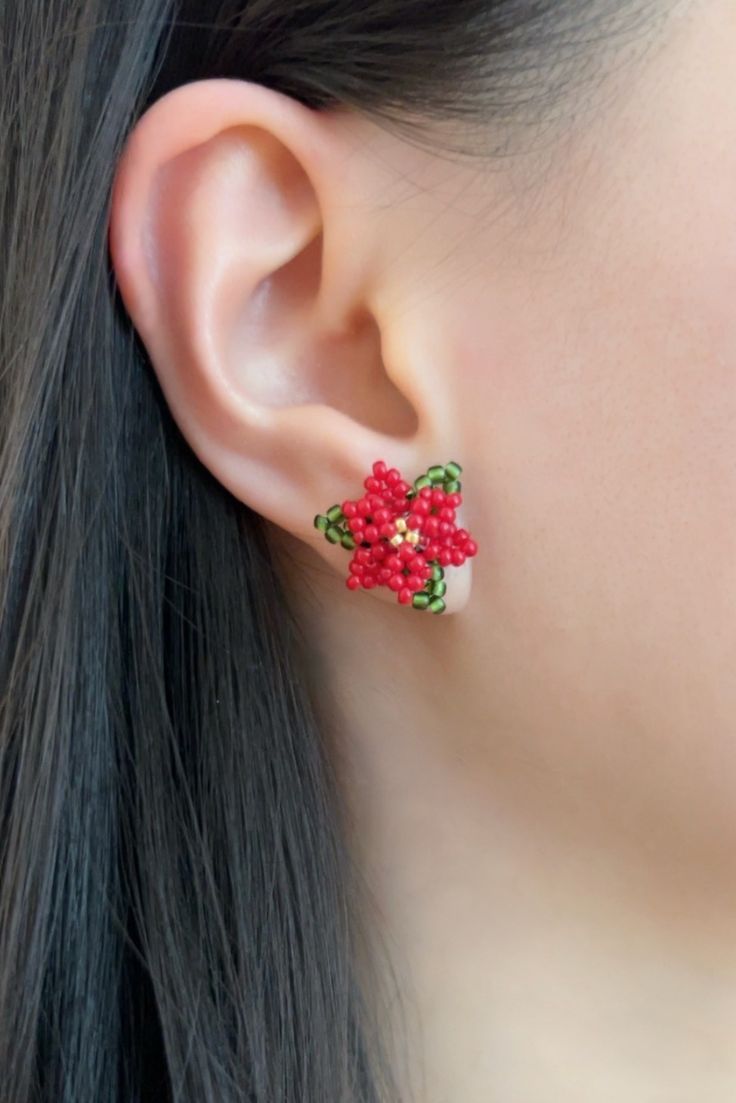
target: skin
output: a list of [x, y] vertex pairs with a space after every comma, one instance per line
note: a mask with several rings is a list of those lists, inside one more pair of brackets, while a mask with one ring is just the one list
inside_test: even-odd
[[[421, 1103], [579, 1103], [728, 1103], [736, 1097], [736, 739], [736, 204], [736, 9], [730, 0], [681, 5], [660, 49], [608, 81], [594, 111], [558, 136], [542, 157], [519, 156], [493, 172], [482, 159], [449, 158], [342, 110], [315, 114], [283, 96], [239, 81], [195, 81], [159, 100], [137, 124], [118, 168], [110, 228], [111, 251], [123, 298], [148, 348], [174, 415], [197, 454], [230, 490], [273, 522], [274, 544], [309, 645], [309, 664], [346, 808], [346, 827], [364, 882], [361, 969], [384, 1022], [401, 1091]], [[463, 463], [464, 520], [481, 547], [473, 566], [449, 578], [451, 609], [439, 618], [406, 610], [374, 592], [350, 595], [343, 582], [347, 558], [312, 529], [313, 514], [356, 493], [377, 457], [412, 476], [451, 457]]]

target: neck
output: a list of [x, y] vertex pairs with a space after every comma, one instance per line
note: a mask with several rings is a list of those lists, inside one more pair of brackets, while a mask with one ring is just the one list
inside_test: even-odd
[[583, 681], [569, 699], [554, 696], [551, 672], [528, 650], [513, 651], [511, 634], [484, 624], [471, 607], [461, 615], [432, 618], [345, 593], [329, 576], [330, 599], [308, 607], [314, 674], [349, 813], [351, 843], [370, 893], [365, 912], [374, 946], [390, 946], [386, 967], [376, 950], [367, 975], [396, 976], [401, 1002], [383, 1011], [388, 1037], [403, 1040], [394, 1053], [406, 1097], [421, 1103], [486, 1101], [491, 1095], [540, 1103], [673, 1097], [725, 1103], [736, 1091], [736, 1058], [731, 1054], [736, 1017], [736, 950], [733, 944], [734, 868], [706, 768], [700, 775], [687, 760], [657, 755], [657, 740], [617, 713], [606, 716]]

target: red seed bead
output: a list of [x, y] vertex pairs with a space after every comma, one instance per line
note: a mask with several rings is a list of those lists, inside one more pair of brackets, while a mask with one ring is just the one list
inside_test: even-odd
[[440, 544], [432, 543], [426, 546], [424, 553], [426, 559], [430, 562], [436, 560], [441, 550]]
[[398, 601], [402, 604], [406, 605], [411, 603], [413, 596], [413, 592], [411, 588], [407, 587], [403, 587], [399, 592], [398, 597]]
[[360, 517], [352, 517], [348, 522], [348, 527], [351, 532], [356, 535], [362, 532], [365, 527], [365, 520]]
[[466, 555], [462, 549], [458, 548], [454, 548], [451, 552], [451, 560], [452, 564], [459, 567], [465, 563]]
[[367, 497], [363, 497], [356, 502], [357, 513], [359, 517], [365, 517], [370, 514], [371, 509]]
[[426, 559], [421, 553], [417, 553], [409, 562], [410, 567], [414, 573], [419, 573], [426, 565]]
[[446, 505], [451, 508], [457, 509], [462, 503], [462, 493], [456, 492], [446, 496]]
[[439, 530], [439, 525], [440, 521], [438, 517], [432, 515], [425, 518], [423, 528], [424, 533], [427, 537], [432, 538], [437, 537]]
[[368, 502], [372, 511], [375, 511], [384, 508], [386, 504], [385, 498], [379, 494], [373, 493], [368, 496]]
[[433, 571], [431, 567], [427, 566], [420, 572], [421, 576], [425, 581], [428, 580], [432, 577]]
[[412, 489], [410, 484], [405, 481], [400, 479], [394, 486], [394, 496], [405, 496]]
[[380, 541], [374, 545], [372, 549], [373, 558], [378, 562], [384, 561], [388, 553], [386, 545]]
[[453, 534], [455, 530], [453, 525], [446, 521], [440, 521], [439, 528], [439, 535], [442, 539]]
[[431, 493], [431, 506], [440, 507], [444, 506], [446, 496], [444, 491], [438, 488], [434, 488]]
[[394, 487], [401, 479], [400, 472], [395, 468], [390, 468], [385, 475], [385, 481], [389, 487]]
[[397, 573], [392, 574], [388, 581], [388, 587], [392, 590], [396, 592], [400, 591], [405, 586], [405, 576], [397, 572]]
[[399, 558], [405, 561], [412, 559], [415, 553], [413, 545], [406, 541], [399, 545], [398, 552]]
[[433, 492], [431, 487], [427, 486], [421, 489], [419, 493], [419, 497], [431, 503], [432, 495]]
[[469, 538], [462, 548], [467, 558], [468, 557], [472, 557], [476, 555], [478, 550], [478, 546], [476, 542]]
[[352, 560], [349, 565], [349, 570], [352, 574], [357, 575], [362, 575], [365, 571], [365, 565], [358, 562], [354, 560]]
[[373, 516], [374, 523], [379, 526], [391, 521], [392, 517], [392, 514], [390, 510], [385, 508], [378, 508]]
[[388, 469], [386, 463], [381, 460], [377, 460], [372, 467], [372, 472], [375, 478], [381, 480], [385, 478]]
[[363, 485], [368, 491], [376, 493], [380, 490], [382, 486], [381, 482], [373, 476], [369, 476], [365, 478]]
[[355, 557], [356, 561], [365, 565], [368, 566], [372, 565], [372, 558], [370, 549], [361, 548], [355, 551]]
[[392, 577], [393, 573], [391, 569], [387, 567], [382, 567], [378, 573], [378, 581], [383, 585], [387, 585]]
[[396, 533], [396, 529], [394, 524], [388, 521], [387, 523], [381, 524], [379, 530], [380, 536], [389, 541]]
[[364, 575], [361, 581], [363, 588], [369, 590], [375, 588], [377, 585], [377, 579], [371, 575]]
[[345, 517], [349, 519], [355, 517], [357, 514], [357, 507], [355, 501], [347, 500], [340, 506]]
[[461, 528], [455, 531], [453, 537], [453, 543], [456, 545], [463, 545], [467, 542], [469, 538], [469, 534], [466, 530]]
[[424, 580], [419, 575], [411, 574], [406, 579], [406, 585], [411, 591], [415, 592], [423, 588]]
[[452, 562], [452, 554], [451, 550], [447, 548], [442, 548], [437, 557], [439, 564], [443, 567], [449, 566]]
[[411, 512], [406, 520], [407, 526], [410, 530], [420, 531], [423, 527], [425, 518], [414, 512]]
[[422, 516], [425, 516], [429, 514], [431, 509], [431, 502], [425, 498], [420, 496], [412, 501], [412, 511]]
[[370, 543], [375, 543], [379, 538], [379, 530], [374, 524], [368, 524], [365, 529], [364, 538]]
[[443, 507], [445, 508], [440, 509], [439, 514], [440, 519], [452, 523], [454, 523], [456, 519], [456, 514], [454, 510], [448, 507]]
[[351, 575], [347, 577], [346, 582], [347, 587], [352, 591], [358, 590], [361, 586], [360, 580], [356, 575]]
[[402, 570], [404, 565], [399, 555], [394, 553], [388, 556], [385, 561], [387, 567], [391, 567], [396, 573]]

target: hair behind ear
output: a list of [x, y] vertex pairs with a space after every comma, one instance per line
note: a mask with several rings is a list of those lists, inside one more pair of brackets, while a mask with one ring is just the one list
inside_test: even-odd
[[0, 74], [0, 119], [3, 286], [0, 533], [3, 616], [0, 626], [0, 1066], [6, 1103], [101, 1103], [122, 1100], [323, 1103], [327, 1098], [377, 1103], [380, 1089], [370, 1032], [354, 979], [349, 914], [351, 874], [343, 851], [333, 784], [298, 663], [294, 631], [282, 601], [261, 519], [234, 499], [199, 463], [177, 430], [120, 300], [110, 293], [104, 250], [108, 191], [122, 140], [155, 72], [154, 51], [169, 4], [50, 1], [43, 8], [5, 7], [0, 28], [17, 61]]

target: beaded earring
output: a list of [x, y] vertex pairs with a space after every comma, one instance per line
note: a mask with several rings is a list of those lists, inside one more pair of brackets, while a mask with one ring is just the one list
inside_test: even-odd
[[460, 475], [463, 469], [455, 462], [431, 466], [411, 484], [405, 481], [398, 470], [379, 460], [372, 465], [372, 473], [364, 479], [364, 496], [334, 506], [314, 518], [314, 525], [330, 543], [353, 551], [345, 584], [351, 591], [385, 586], [395, 592], [399, 603], [438, 614], [445, 611], [445, 569], [451, 566], [459, 567], [477, 553], [478, 545], [466, 530], [456, 526], [456, 511], [462, 502]]

